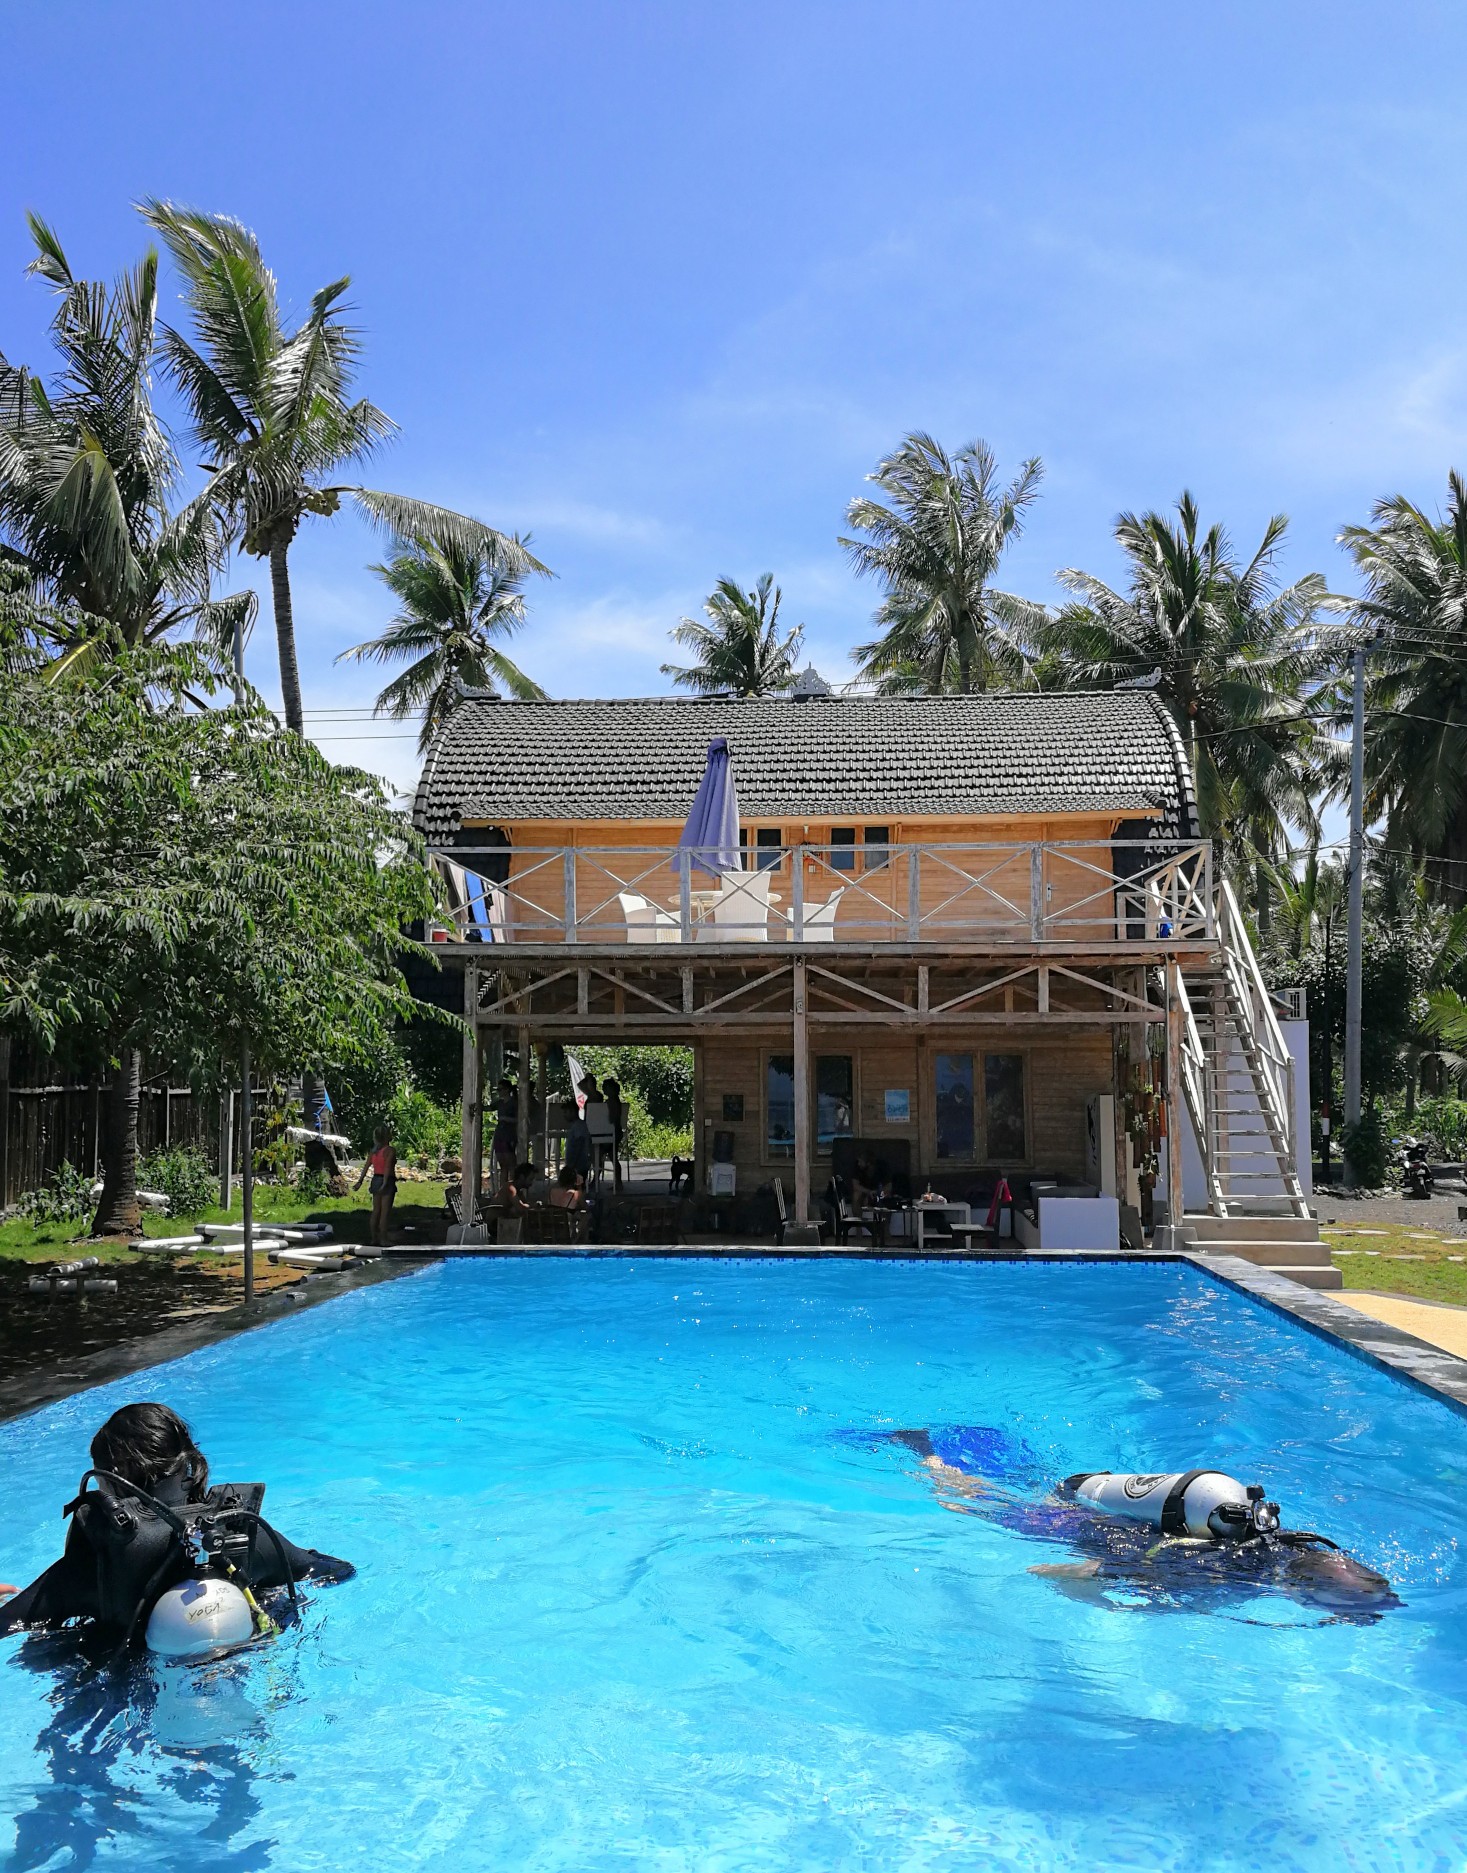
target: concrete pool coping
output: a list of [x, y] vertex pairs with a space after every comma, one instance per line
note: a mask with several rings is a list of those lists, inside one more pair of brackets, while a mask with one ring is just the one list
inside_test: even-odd
[[248, 1309], [242, 1304], [86, 1355], [55, 1371], [30, 1373], [0, 1384], [0, 1423], [136, 1372], [140, 1372], [380, 1282], [405, 1277], [439, 1261], [465, 1259], [737, 1259], [782, 1261], [840, 1259], [935, 1263], [979, 1262], [1011, 1264], [1188, 1264], [1208, 1278], [1240, 1292], [1359, 1358], [1467, 1414], [1467, 1361], [1313, 1290], [1236, 1257], [1181, 1251], [943, 1251], [919, 1255], [893, 1248], [851, 1251], [849, 1247], [802, 1245], [584, 1245], [525, 1246], [412, 1245], [341, 1274], [321, 1274], [262, 1297]]

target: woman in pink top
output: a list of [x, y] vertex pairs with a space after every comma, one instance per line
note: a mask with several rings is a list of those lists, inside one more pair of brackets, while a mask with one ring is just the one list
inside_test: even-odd
[[374, 1135], [374, 1148], [363, 1166], [355, 1187], [359, 1190], [370, 1172], [371, 1180], [370, 1191], [372, 1203], [370, 1240], [373, 1245], [384, 1247], [388, 1245], [392, 1211], [397, 1187], [396, 1168], [398, 1159], [387, 1129], [379, 1126]]

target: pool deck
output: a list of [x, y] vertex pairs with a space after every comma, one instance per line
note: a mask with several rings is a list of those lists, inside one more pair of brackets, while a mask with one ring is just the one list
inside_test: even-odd
[[898, 1261], [1034, 1263], [1188, 1263], [1210, 1279], [1235, 1288], [1358, 1357], [1467, 1413], [1467, 1359], [1425, 1340], [1388, 1319], [1234, 1257], [1169, 1251], [1055, 1251], [1043, 1253], [944, 1250], [917, 1255], [903, 1248], [853, 1250], [835, 1245], [792, 1244], [784, 1247], [743, 1243], [688, 1245], [551, 1245], [546, 1247], [419, 1245], [389, 1250], [387, 1258], [337, 1274], [322, 1273], [242, 1305], [78, 1358], [51, 1372], [29, 1373], [0, 1385], [0, 1421], [17, 1417], [65, 1398], [269, 1324], [357, 1289], [410, 1275], [441, 1260], [552, 1257], [583, 1259], [710, 1259], [809, 1260], [837, 1258]]

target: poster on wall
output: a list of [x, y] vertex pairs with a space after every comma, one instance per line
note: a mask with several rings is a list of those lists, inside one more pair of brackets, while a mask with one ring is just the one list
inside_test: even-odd
[[910, 1122], [910, 1091], [906, 1089], [886, 1089], [884, 1095], [884, 1110], [885, 1122], [889, 1124], [905, 1124]]

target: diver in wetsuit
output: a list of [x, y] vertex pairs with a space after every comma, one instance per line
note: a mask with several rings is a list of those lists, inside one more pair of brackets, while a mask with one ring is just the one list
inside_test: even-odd
[[[936, 1427], [887, 1433], [887, 1439], [917, 1455], [948, 1509], [980, 1516], [1017, 1533], [1077, 1548], [1085, 1558], [1074, 1562], [1036, 1565], [1029, 1570], [1072, 1597], [1111, 1605], [1139, 1596], [1145, 1605], [1205, 1608], [1268, 1590], [1341, 1618], [1372, 1619], [1400, 1603], [1385, 1577], [1346, 1554], [1323, 1535], [1279, 1528], [1276, 1505], [1262, 1503], [1262, 1491], [1249, 1492], [1252, 1513], [1217, 1517], [1208, 1532], [1170, 1532], [1167, 1527], [1098, 1511], [1080, 1492], [1100, 1475], [1071, 1477], [1037, 1500], [1014, 1489], [1032, 1476], [1038, 1461], [1020, 1439], [987, 1427]], [[1144, 1476], [1129, 1480], [1137, 1484], [1160, 1484], [1170, 1479]], [[1209, 1473], [1183, 1473], [1178, 1482]]]
[[[258, 1515], [261, 1485], [209, 1485], [209, 1468], [186, 1423], [166, 1405], [146, 1403], [122, 1407], [109, 1418], [91, 1441], [93, 1468], [83, 1480], [83, 1491], [66, 1509], [72, 1520], [62, 1558], [0, 1607], [0, 1634], [82, 1618], [130, 1637], [162, 1595], [200, 1571], [194, 1547], [216, 1557], [218, 1567], [245, 1592], [285, 1587], [293, 1594], [296, 1580], [345, 1581], [356, 1571], [349, 1562], [289, 1542]], [[94, 1476], [97, 1488], [84, 1486]]]

